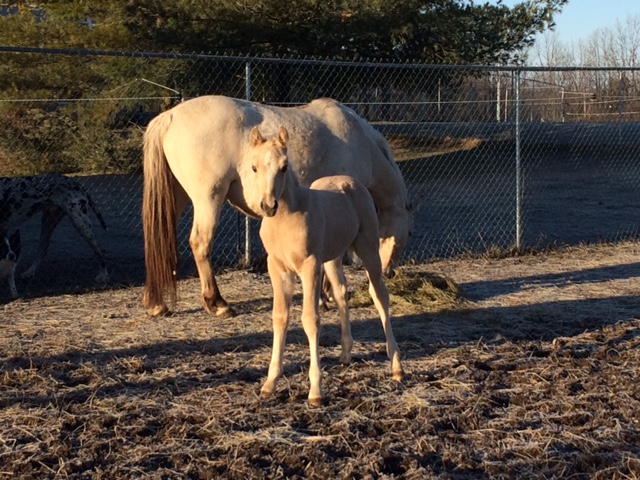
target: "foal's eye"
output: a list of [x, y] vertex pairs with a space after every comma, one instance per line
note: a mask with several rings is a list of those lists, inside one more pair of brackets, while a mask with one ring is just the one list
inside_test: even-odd
[[257, 167], [254, 165], [252, 165], [252, 170], [253, 172], [257, 172]]
[[281, 172], [286, 172], [288, 167], [288, 165], [286, 164], [281, 167]]

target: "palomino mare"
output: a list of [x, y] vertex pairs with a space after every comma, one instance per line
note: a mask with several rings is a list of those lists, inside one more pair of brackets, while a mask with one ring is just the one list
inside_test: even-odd
[[252, 127], [259, 126], [265, 135], [274, 135], [281, 124], [291, 132], [292, 140], [289, 145], [289, 161], [300, 182], [306, 186], [319, 177], [337, 174], [348, 174], [363, 183], [371, 193], [377, 208], [380, 228], [380, 253], [384, 269], [391, 269], [398, 262], [412, 228], [412, 210], [402, 176], [385, 138], [352, 110], [331, 99], [318, 99], [304, 106], [287, 108], [267, 106], [221, 96], [205, 96], [186, 101], [159, 115], [151, 121], [144, 135], [144, 165], [143, 222], [146, 274], [143, 302], [150, 315], [166, 313], [165, 294], [175, 304], [177, 260], [176, 224], [189, 199], [193, 202], [194, 214], [190, 243], [201, 281], [202, 299], [206, 310], [219, 316], [230, 316], [234, 313], [220, 293], [210, 264], [210, 251], [215, 231], [225, 199], [238, 210], [250, 216], [260, 217], [264, 215], [255, 192], [253, 173], [246, 158], [249, 147], [248, 136]]
[[313, 407], [322, 404], [319, 359], [319, 304], [322, 267], [330, 284], [339, 310], [342, 334], [340, 362], [349, 363], [351, 359], [352, 340], [346, 295], [347, 288], [342, 266], [343, 254], [351, 248], [360, 258], [368, 276], [370, 293], [381, 318], [385, 334], [393, 379], [400, 382], [403, 376], [400, 355], [392, 330], [389, 313], [389, 295], [385, 285], [379, 251], [378, 221], [374, 203], [366, 188], [354, 178], [342, 175], [319, 178], [309, 188], [299, 185], [288, 165], [287, 153], [288, 131], [282, 126], [275, 139], [265, 140], [256, 126], [250, 133], [251, 152], [250, 157], [261, 199], [260, 206], [263, 213], [260, 235], [268, 255], [267, 260], [268, 270], [273, 289], [273, 350], [267, 378], [261, 390], [262, 398], [269, 397], [275, 391], [276, 383], [282, 372], [283, 354], [296, 273], [301, 279], [303, 292], [302, 324], [309, 341], [310, 351], [310, 381], [309, 402]]

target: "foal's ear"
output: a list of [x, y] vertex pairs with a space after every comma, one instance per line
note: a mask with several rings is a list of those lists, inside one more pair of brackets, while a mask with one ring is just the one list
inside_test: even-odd
[[254, 147], [264, 142], [264, 140], [257, 126], [255, 126], [251, 129], [250, 134], [250, 145]]
[[289, 139], [289, 135], [287, 129], [283, 126], [281, 126], [278, 132], [278, 134], [277, 139], [281, 146], [286, 147], [288, 143]]

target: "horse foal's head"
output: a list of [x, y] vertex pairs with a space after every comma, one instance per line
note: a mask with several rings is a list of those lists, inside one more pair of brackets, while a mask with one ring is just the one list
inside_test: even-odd
[[286, 178], [288, 166], [287, 147], [289, 138], [286, 128], [280, 127], [276, 137], [268, 140], [263, 137], [257, 126], [250, 131], [250, 161], [255, 180], [256, 192], [260, 200], [260, 209], [263, 216], [271, 217], [276, 214], [279, 202], [286, 186]]

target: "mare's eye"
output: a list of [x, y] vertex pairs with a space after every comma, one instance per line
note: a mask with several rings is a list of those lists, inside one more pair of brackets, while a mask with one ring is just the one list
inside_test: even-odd
[[253, 172], [257, 172], [257, 167], [254, 165], [252, 165], [252, 168]]

